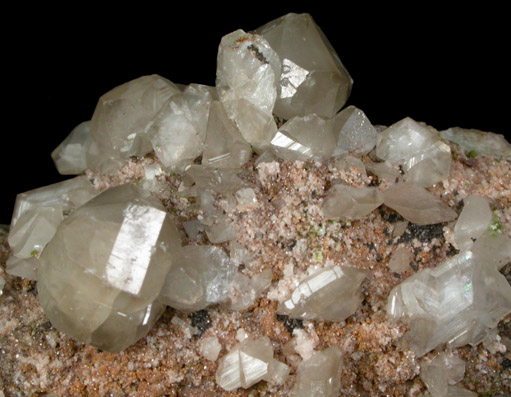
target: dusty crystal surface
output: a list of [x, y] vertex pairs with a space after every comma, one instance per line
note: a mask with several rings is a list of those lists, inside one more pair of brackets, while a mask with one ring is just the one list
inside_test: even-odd
[[116, 87], [102, 96], [99, 100], [91, 120], [90, 131], [90, 138], [86, 158], [88, 167], [94, 170], [99, 170], [105, 172], [117, 168], [131, 156], [140, 156], [149, 152], [153, 149], [146, 133], [146, 128], [170, 97], [181, 92], [172, 82], [158, 75], [151, 75], [141, 77]]
[[254, 147], [259, 149], [267, 147], [277, 128], [272, 113], [277, 95], [277, 81], [280, 74], [281, 65], [279, 57], [262, 36], [238, 30], [223, 37], [219, 47], [217, 62], [217, 72], [216, 87], [221, 101], [229, 118], [235, 122], [245, 140]]
[[328, 191], [322, 206], [324, 215], [328, 219], [338, 220], [342, 218], [351, 220], [356, 219], [360, 219], [367, 215], [383, 203], [383, 198], [381, 194], [376, 188], [368, 187], [354, 187], [338, 184], [331, 187]]
[[368, 274], [367, 271], [358, 269], [352, 267], [335, 265], [335, 266], [323, 269], [317, 272], [301, 281], [288, 298], [279, 304], [277, 310], [279, 314], [285, 314], [292, 318], [296, 318], [312, 320], [342, 321], [353, 314], [357, 309], [362, 301], [363, 297], [361, 289], [361, 284]]
[[405, 272], [411, 268], [410, 265], [413, 259], [413, 255], [407, 248], [401, 247], [396, 249], [396, 250], [392, 255], [390, 260], [388, 266], [392, 272], [396, 273], [401, 274]]
[[322, 396], [327, 397], [334, 397], [339, 396], [340, 388], [340, 373], [343, 363], [341, 350], [335, 344], [324, 350], [314, 352], [310, 358], [301, 362], [298, 366], [297, 373], [297, 377], [294, 387], [291, 394], [296, 397]]
[[471, 152], [475, 155], [492, 156], [498, 159], [502, 158], [507, 159], [511, 159], [511, 144], [507, 141], [503, 135], [490, 132], [486, 132], [475, 129], [466, 129], [458, 127], [454, 127], [440, 132], [441, 136], [447, 140], [456, 143], [468, 152]]
[[371, 151], [376, 146], [376, 138], [377, 132], [363, 111], [353, 106], [349, 106], [337, 114], [331, 121], [333, 133], [335, 134], [337, 143], [334, 155], [347, 154], [345, 153], [365, 154]]
[[396, 211], [407, 220], [418, 225], [426, 225], [447, 222], [456, 219], [457, 213], [438, 199], [424, 188], [409, 182], [397, 183], [391, 186], [386, 190], [382, 192], [383, 198], [383, 203]]
[[282, 69], [278, 83], [278, 96], [274, 111], [276, 115], [284, 119], [290, 119], [294, 116], [304, 116], [313, 113], [326, 117], [333, 117], [345, 103], [350, 94], [353, 81], [326, 37], [309, 14], [298, 14], [290, 13], [266, 24], [257, 29], [256, 33], [262, 35], [276, 52], [282, 61]]
[[228, 307], [231, 310], [235, 310], [240, 311], [248, 308], [252, 306], [261, 293], [270, 287], [272, 279], [272, 272], [269, 268], [257, 274], [250, 278], [240, 273], [236, 274], [232, 283], [231, 282], [229, 297], [230, 295], [230, 301]]
[[65, 175], [77, 175], [84, 171], [87, 167], [86, 158], [86, 154], [90, 132], [90, 121], [85, 121], [76, 126], [71, 132], [57, 147], [51, 154], [51, 156], [59, 173]]
[[428, 362], [423, 360], [421, 364], [421, 370], [420, 375], [428, 390], [432, 397], [446, 397], [450, 396], [449, 391], [449, 385], [453, 385], [459, 382], [463, 379], [465, 371], [465, 362], [457, 356], [442, 352]]
[[249, 337], [238, 344], [219, 360], [218, 367], [216, 374], [216, 383], [222, 388], [227, 391], [231, 391], [241, 387], [246, 389], [262, 380], [278, 384], [283, 384], [289, 373], [289, 368], [288, 366], [273, 358], [273, 350], [272, 345], [268, 337], [263, 337], [256, 339]]
[[77, 340], [110, 352], [116, 352], [124, 349], [146, 334], [162, 312], [164, 306], [156, 301], [174, 259], [173, 255], [180, 247], [180, 236], [173, 222], [160, 202], [150, 197], [141, 189], [133, 185], [123, 185], [107, 190], [78, 209], [62, 222], [53, 238], [41, 254], [37, 288], [41, 305], [54, 327]]
[[430, 186], [445, 179], [449, 176], [451, 155], [449, 146], [444, 143], [436, 130], [418, 123], [411, 118], [407, 117], [391, 126], [376, 136], [376, 155], [381, 159], [387, 161], [392, 164], [402, 166], [405, 173], [405, 180], [426, 187]]
[[493, 220], [493, 213], [490, 208], [488, 201], [483, 197], [475, 195], [472, 195], [464, 199], [464, 207], [456, 223], [454, 230], [454, 238], [459, 249], [464, 250], [470, 249], [474, 241], [475, 241], [485, 233], [487, 233]]

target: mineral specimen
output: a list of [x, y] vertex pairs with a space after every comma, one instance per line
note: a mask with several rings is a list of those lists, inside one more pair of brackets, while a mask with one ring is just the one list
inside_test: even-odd
[[331, 121], [333, 133], [337, 136], [337, 145], [333, 155], [347, 154], [345, 153], [365, 154], [371, 151], [376, 146], [376, 131], [363, 111], [353, 106], [349, 106], [337, 114]]
[[292, 318], [297, 318], [313, 320], [342, 321], [354, 313], [362, 301], [363, 297], [361, 290], [361, 284], [367, 275], [367, 271], [362, 270], [347, 266], [340, 266], [336, 265], [330, 268], [325, 268], [302, 280], [294, 290], [289, 298], [279, 304], [277, 310], [279, 314], [284, 314], [288, 315]]
[[39, 266], [39, 259], [35, 256], [28, 258], [24, 259], [14, 256], [10, 256], [6, 263], [6, 272], [11, 275], [31, 280], [37, 280], [37, 273]]
[[210, 337], [206, 337], [202, 339], [200, 346], [200, 354], [207, 359], [211, 361], [216, 361], [221, 350], [221, 346], [216, 336], [212, 336]]
[[297, 14], [291, 13], [270, 22], [257, 29], [256, 33], [262, 35], [280, 58], [282, 62], [282, 73], [277, 74], [278, 82], [278, 96], [274, 111], [276, 115], [284, 119], [290, 119], [294, 116], [304, 116], [313, 113], [326, 117], [333, 117], [345, 103], [351, 91], [353, 81], [326, 37], [309, 14]]
[[51, 156], [59, 173], [65, 175], [75, 175], [79, 174], [87, 169], [86, 154], [90, 132], [90, 121], [86, 121], [81, 123], [71, 131], [71, 132], [51, 154]]
[[77, 340], [110, 352], [116, 352], [124, 349], [146, 334], [162, 312], [164, 306], [156, 301], [168, 273], [174, 261], [174, 255], [180, 248], [180, 236], [172, 221], [160, 202], [150, 197], [141, 189], [133, 185], [122, 185], [105, 191], [78, 209], [61, 223], [55, 235], [41, 255], [37, 286], [41, 305], [54, 326]]
[[383, 198], [381, 194], [377, 189], [369, 187], [360, 187], [358, 188], [339, 184], [331, 187], [328, 191], [322, 206], [324, 214], [327, 219], [332, 219], [337, 220], [342, 218], [351, 220], [356, 219], [360, 219], [367, 215], [383, 203]]
[[403, 247], [400, 247], [393, 253], [389, 262], [388, 266], [392, 272], [396, 273], [401, 274], [405, 272], [410, 269], [411, 269], [410, 264], [413, 259], [413, 254], [407, 249]]
[[3, 293], [3, 289], [5, 285], [5, 281], [3, 277], [1, 275], [0, 277], [0, 297]]
[[479, 237], [488, 232], [494, 216], [491, 210], [488, 202], [484, 197], [473, 195], [464, 199], [464, 207], [456, 223], [454, 231], [454, 239], [460, 250], [468, 250]]
[[219, 360], [218, 368], [216, 374], [216, 383], [225, 390], [230, 391], [242, 387], [246, 389], [260, 381], [264, 380], [278, 384], [283, 384], [289, 373], [289, 367], [273, 358], [273, 349], [270, 341], [266, 336], [258, 339], [247, 338], [238, 344]]
[[463, 360], [456, 356], [441, 352], [434, 358], [430, 362], [424, 361], [421, 364], [421, 371], [420, 375], [432, 397], [447, 397], [452, 395], [449, 392], [449, 385], [454, 385], [463, 379], [465, 371], [465, 363]]

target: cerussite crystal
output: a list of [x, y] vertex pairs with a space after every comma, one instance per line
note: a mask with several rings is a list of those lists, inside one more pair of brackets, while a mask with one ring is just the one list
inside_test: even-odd
[[177, 229], [160, 202], [147, 196], [143, 190], [133, 185], [122, 185], [106, 191], [78, 209], [61, 223], [55, 235], [42, 253], [37, 285], [41, 305], [49, 319], [56, 328], [77, 340], [110, 352], [116, 352], [124, 349], [146, 334], [161, 314], [164, 307], [161, 303], [155, 302], [181, 243]]
[[351, 91], [353, 81], [326, 37], [309, 14], [298, 14], [290, 13], [266, 24], [255, 31], [262, 35], [276, 52], [282, 61], [282, 70], [278, 84], [278, 96], [274, 111], [276, 115], [284, 119], [289, 119], [295, 116], [304, 116], [313, 113], [326, 117], [333, 117], [345, 103]]

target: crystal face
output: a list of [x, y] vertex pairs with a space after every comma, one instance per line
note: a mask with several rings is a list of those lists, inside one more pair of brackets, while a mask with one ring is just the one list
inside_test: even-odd
[[278, 96], [274, 111], [276, 115], [286, 120], [296, 116], [304, 116], [313, 113], [326, 117], [333, 117], [345, 103], [350, 94], [353, 81], [326, 37], [309, 14], [298, 14], [290, 13], [266, 24], [255, 31], [266, 39], [271, 47], [276, 51], [282, 62], [282, 70], [278, 83]]
[[443, 352], [439, 354], [429, 362], [423, 361], [421, 364], [421, 370], [420, 374], [421, 378], [427, 387], [433, 397], [447, 397], [453, 395], [449, 393], [449, 385], [454, 385], [463, 379], [465, 371], [465, 362], [458, 357]]
[[365, 154], [371, 151], [376, 146], [376, 131], [363, 111], [353, 106], [349, 106], [334, 117], [331, 122], [333, 131], [337, 138], [337, 144], [333, 155], [347, 154], [345, 153]]
[[474, 241], [475, 241], [484, 234], [487, 233], [493, 220], [493, 215], [488, 202], [483, 196], [472, 195], [464, 199], [464, 207], [456, 223], [454, 231], [454, 238], [459, 249], [464, 250], [470, 249]]
[[82, 173], [87, 168], [86, 157], [86, 152], [89, 141], [90, 129], [90, 121], [86, 121], [81, 123], [70, 132], [69, 136], [50, 154], [59, 173], [65, 175], [76, 175]]
[[56, 328], [79, 341], [91, 344], [103, 350], [117, 352], [127, 347], [146, 334], [162, 312], [163, 305], [155, 301], [163, 285], [166, 276], [174, 260], [175, 252], [180, 249], [180, 237], [172, 221], [160, 202], [147, 196], [145, 192], [133, 185], [123, 185], [106, 191], [78, 209], [61, 223], [55, 235], [41, 255], [37, 286], [41, 305], [49, 319]]
[[367, 215], [383, 203], [383, 198], [381, 194], [377, 189], [369, 187], [361, 187], [357, 188], [339, 184], [331, 187], [328, 191], [322, 206], [324, 214], [327, 219], [360, 219]]

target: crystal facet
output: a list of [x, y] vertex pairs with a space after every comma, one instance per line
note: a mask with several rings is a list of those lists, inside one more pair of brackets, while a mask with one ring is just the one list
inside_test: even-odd
[[337, 220], [342, 218], [347, 219], [360, 219], [367, 215], [383, 203], [383, 198], [381, 194], [376, 188], [368, 187], [360, 187], [358, 188], [339, 184], [331, 187], [328, 191], [322, 206], [324, 214], [327, 219], [333, 219]]
[[460, 250], [465, 250], [470, 249], [474, 241], [488, 231], [493, 218], [493, 215], [488, 202], [484, 197], [473, 195], [464, 199], [464, 207], [456, 223], [454, 231], [454, 239]]
[[65, 175], [77, 175], [84, 171], [87, 167], [86, 158], [86, 154], [90, 132], [90, 121], [86, 121], [81, 123], [71, 131], [71, 133], [59, 145], [51, 154], [53, 160], [59, 173]]
[[337, 143], [334, 155], [347, 154], [345, 153], [365, 154], [371, 151], [376, 146], [376, 131], [363, 111], [353, 106], [349, 106], [336, 115], [331, 121], [333, 133], [336, 135]]
[[457, 383], [463, 379], [465, 371], [465, 362], [461, 359], [459, 357], [442, 352], [429, 362], [423, 361], [421, 364], [421, 370], [420, 374], [421, 378], [427, 387], [432, 396], [433, 397], [447, 397], [451, 395], [448, 392], [449, 386]]

